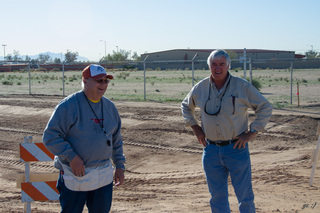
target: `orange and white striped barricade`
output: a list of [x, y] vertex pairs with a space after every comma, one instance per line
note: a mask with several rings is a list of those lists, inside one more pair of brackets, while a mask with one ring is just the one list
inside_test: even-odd
[[320, 122], [318, 123], [317, 132], [318, 140], [316, 148], [316, 151], [315, 149], [312, 155], [312, 160], [313, 164], [310, 177], [309, 186], [312, 186], [316, 168], [317, 166], [317, 162], [320, 156], [320, 152], [319, 154], [320, 148]]
[[31, 201], [38, 201], [59, 200], [59, 193], [56, 188], [58, 173], [40, 174], [31, 174], [30, 169], [30, 162], [45, 161], [53, 161], [54, 156], [51, 152], [47, 150], [45, 146], [42, 142], [34, 143], [32, 141], [32, 136], [26, 137], [25, 135], [24, 139], [24, 143], [21, 143], [19, 148], [20, 154], [20, 160], [25, 163], [25, 174], [17, 179], [17, 186], [21, 188], [21, 194], [22, 202], [25, 202], [24, 211], [28, 213], [31, 213]]

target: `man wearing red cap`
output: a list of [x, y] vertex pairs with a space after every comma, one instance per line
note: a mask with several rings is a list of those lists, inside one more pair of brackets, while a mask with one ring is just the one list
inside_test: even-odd
[[123, 143], [121, 133], [121, 120], [115, 105], [108, 99], [103, 96], [106, 91], [109, 83], [113, 76], [107, 74], [104, 68], [99, 65], [89, 65], [82, 72], [82, 80], [83, 90], [70, 95], [61, 101], [56, 107], [45, 129], [43, 136], [43, 141], [46, 146], [55, 156], [54, 166], [61, 171], [57, 186], [60, 194], [59, 198], [62, 210], [61, 212], [82, 212], [85, 204], [88, 208], [89, 212], [109, 212], [111, 207], [112, 200], [113, 178], [113, 163], [116, 169], [114, 176], [116, 186], [121, 186], [124, 182], [124, 168], [125, 158], [123, 152]]

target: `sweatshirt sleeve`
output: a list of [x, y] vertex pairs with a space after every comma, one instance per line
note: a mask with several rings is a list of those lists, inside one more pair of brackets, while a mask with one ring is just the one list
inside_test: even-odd
[[113, 148], [112, 159], [114, 164], [116, 168], [117, 169], [122, 168], [120, 169], [125, 169], [124, 162], [125, 164], [125, 157], [123, 153], [123, 142], [121, 134], [121, 120], [117, 110], [115, 108], [115, 114], [117, 115], [118, 123], [117, 129], [114, 133], [112, 139], [113, 137]]
[[70, 112], [76, 109], [68, 110], [69, 106], [66, 101], [62, 101], [61, 103], [57, 105], [51, 117], [48, 122], [43, 135], [43, 142], [49, 151], [60, 158], [69, 162], [71, 162], [76, 155], [72, 147], [69, 142], [65, 140], [66, 137], [69, 130], [74, 123], [77, 117], [75, 116], [76, 112]]

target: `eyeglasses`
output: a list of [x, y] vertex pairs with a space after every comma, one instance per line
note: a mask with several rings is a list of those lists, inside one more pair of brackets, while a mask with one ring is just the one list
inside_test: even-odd
[[96, 82], [100, 84], [104, 83], [105, 84], [109, 84], [110, 80], [108, 79], [99, 79], [94, 81], [96, 81]]
[[231, 76], [230, 78], [223, 93], [220, 98], [220, 103], [218, 111], [214, 113], [209, 113], [207, 110], [207, 105], [210, 100], [211, 88], [211, 84], [209, 84], [209, 93], [207, 101], [206, 101], [204, 106], [204, 110], [206, 114], [212, 116], [216, 116], [220, 113], [221, 107], [222, 98], [223, 98], [225, 94], [231, 80]]

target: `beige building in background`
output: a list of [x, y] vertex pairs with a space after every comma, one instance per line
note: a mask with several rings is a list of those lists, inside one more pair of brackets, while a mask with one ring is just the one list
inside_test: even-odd
[[[183, 69], [188, 68], [194, 58], [194, 69], [207, 69], [208, 67], [206, 61], [210, 53], [216, 49], [174, 49], [170, 50], [149, 53], [141, 54], [141, 61], [145, 61], [148, 62], [148, 67], [153, 69], [158, 68], [164, 69], [177, 68]], [[304, 58], [304, 55], [297, 54], [293, 51], [275, 50], [249, 49], [225, 49], [229, 54], [229, 55], [232, 60], [232, 67], [243, 67], [243, 59], [245, 53], [247, 61], [250, 59], [255, 63], [268, 63], [270, 68], [276, 68], [279, 66], [272, 62], [282, 60], [287, 61]]]
[[[197, 54], [198, 54], [195, 60], [206, 60], [210, 53], [216, 49], [175, 49], [171, 50], [163, 51], [141, 54], [141, 61], [143, 61], [148, 54], [147, 61], [151, 61], [180, 60], [191, 60]], [[276, 59], [287, 59], [302, 58], [305, 56], [297, 54], [293, 51], [270, 50], [254, 49], [246, 49], [246, 56], [248, 60], [248, 58], [255, 59], [265, 59], [269, 60]], [[244, 56], [244, 49], [225, 49], [229, 54], [232, 59], [239, 59]]]

